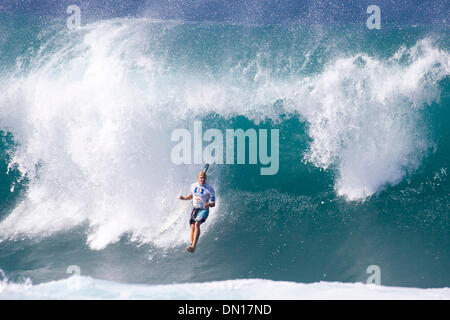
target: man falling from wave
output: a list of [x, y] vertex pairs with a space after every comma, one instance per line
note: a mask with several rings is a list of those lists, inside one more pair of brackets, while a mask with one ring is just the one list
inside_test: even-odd
[[209, 214], [209, 208], [215, 207], [215, 193], [214, 188], [207, 184], [206, 183], [207, 176], [205, 171], [201, 171], [198, 175], [198, 182], [191, 185], [191, 193], [187, 196], [180, 195], [178, 199], [185, 200], [193, 200], [193, 209], [191, 213], [190, 224], [190, 236], [191, 244], [186, 250], [192, 253], [194, 252], [200, 235], [200, 225], [205, 222]]

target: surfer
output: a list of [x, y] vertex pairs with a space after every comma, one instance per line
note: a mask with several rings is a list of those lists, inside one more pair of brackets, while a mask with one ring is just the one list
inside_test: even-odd
[[206, 176], [206, 170], [198, 173], [198, 182], [191, 185], [191, 193], [187, 196], [180, 195], [178, 199], [185, 200], [193, 200], [193, 209], [191, 213], [190, 224], [190, 236], [191, 244], [186, 250], [192, 253], [194, 252], [200, 235], [200, 225], [205, 222], [209, 214], [209, 208], [215, 207], [215, 193], [214, 189], [210, 185], [206, 184], [207, 174]]

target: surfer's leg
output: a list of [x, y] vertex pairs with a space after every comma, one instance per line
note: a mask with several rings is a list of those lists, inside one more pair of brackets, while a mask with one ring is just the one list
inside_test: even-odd
[[195, 222], [194, 227], [194, 240], [191, 247], [192, 247], [193, 250], [195, 250], [200, 234], [200, 226], [201, 222]]
[[195, 237], [195, 219], [197, 215], [198, 211], [199, 210], [194, 208], [191, 213], [191, 217], [189, 221], [190, 225], [190, 237], [191, 245], [186, 248], [187, 251], [189, 252], [193, 252], [193, 245]]
[[191, 224], [190, 236], [191, 246], [194, 242], [195, 228], [195, 223], [193, 223], [194, 224]]
[[186, 248], [187, 251], [191, 251], [191, 247], [192, 248], [195, 237], [194, 238], [195, 234], [195, 223], [192, 223], [190, 226], [190, 237], [191, 245]]
[[207, 219], [209, 211], [207, 210], [201, 210], [200, 212], [200, 216], [196, 216], [198, 212], [196, 212], [195, 216], [192, 217], [190, 222], [191, 224], [191, 246], [187, 248], [187, 251], [192, 252], [194, 252], [200, 235], [200, 225]]

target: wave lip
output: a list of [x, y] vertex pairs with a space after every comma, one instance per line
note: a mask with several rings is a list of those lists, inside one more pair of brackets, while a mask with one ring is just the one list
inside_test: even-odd
[[316, 166], [325, 169], [332, 167], [336, 169], [337, 173], [335, 188], [337, 194], [349, 200], [364, 200], [389, 185], [397, 185], [407, 174], [415, 172], [434, 145], [427, 135], [427, 125], [421, 110], [440, 100], [439, 82], [450, 74], [449, 56], [448, 52], [435, 47], [431, 39], [426, 38], [419, 41], [409, 49], [402, 47], [388, 60], [379, 60], [365, 54], [338, 59], [333, 63], [325, 67], [323, 72], [310, 80], [308, 89], [297, 103], [299, 113], [305, 117], [309, 125], [309, 134], [312, 139], [310, 149], [305, 158]]
[[252, 299], [267, 300], [306, 300], [310, 299], [325, 300], [373, 300], [377, 299], [398, 300], [450, 300], [450, 288], [438, 288], [426, 289], [399, 287], [391, 287], [360, 283], [320, 282], [308, 284], [284, 281], [277, 281], [261, 279], [243, 279], [195, 283], [160, 285], [126, 284], [96, 279], [85, 276], [71, 276], [70, 278], [34, 285], [29, 281], [22, 284], [9, 283], [5, 280], [0, 283], [0, 299], [42, 299], [46, 300], [61, 299], [75, 299], [79, 300], [88, 299], [127, 299], [202, 300], [206, 299], [215, 300], [223, 299], [246, 300]]

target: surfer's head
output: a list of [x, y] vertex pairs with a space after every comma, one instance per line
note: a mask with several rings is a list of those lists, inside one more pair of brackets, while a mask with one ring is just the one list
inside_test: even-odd
[[199, 184], [204, 184], [206, 181], [207, 177], [206, 172], [202, 171], [200, 172], [199, 172], [198, 176], [198, 180]]

